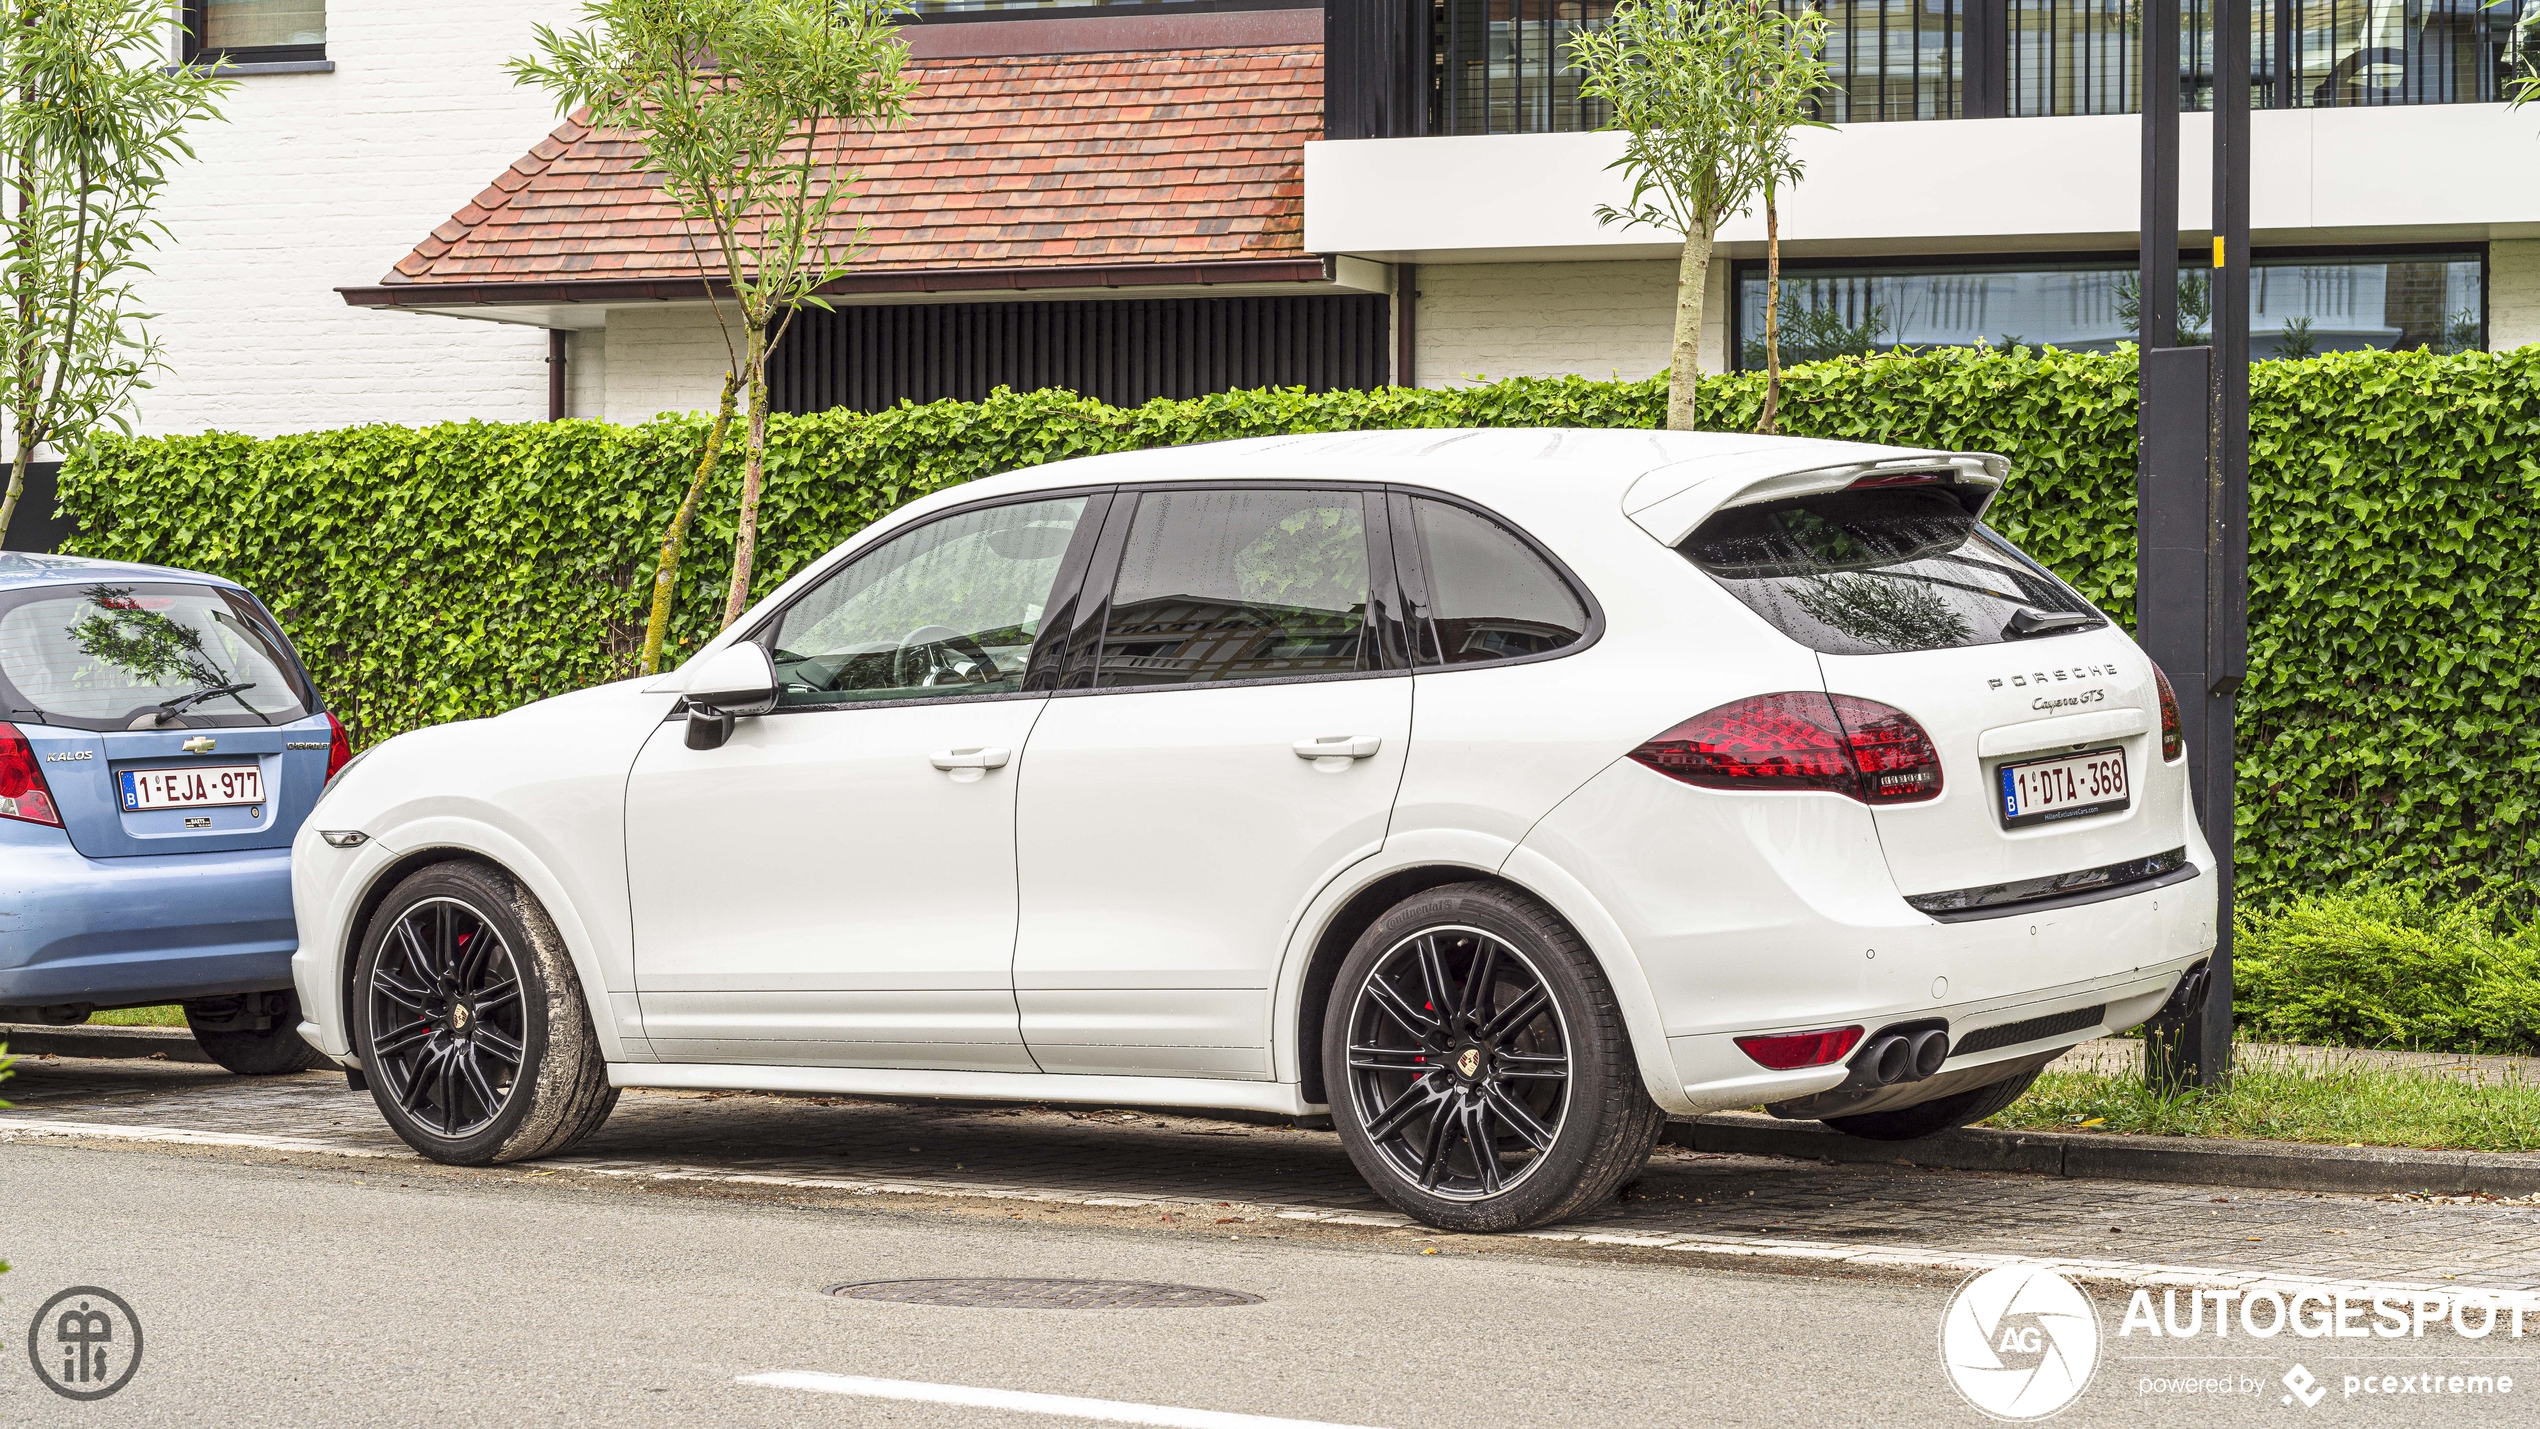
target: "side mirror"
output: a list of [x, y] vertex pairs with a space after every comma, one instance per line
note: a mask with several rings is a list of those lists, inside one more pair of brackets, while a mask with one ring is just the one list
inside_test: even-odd
[[778, 684], [768, 651], [753, 642], [740, 642], [703, 659], [686, 682], [685, 695], [689, 708], [685, 745], [695, 750], [715, 750], [728, 740], [736, 718], [764, 715], [777, 707], [779, 697]]

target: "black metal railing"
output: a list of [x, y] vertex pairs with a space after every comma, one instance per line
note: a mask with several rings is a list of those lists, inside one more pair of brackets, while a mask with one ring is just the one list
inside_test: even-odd
[[1577, 33], [1601, 25], [1611, 16], [1614, 0], [1438, 0], [1434, 13], [1438, 83], [1433, 132], [1452, 135], [1510, 134], [1593, 130], [1606, 125], [1609, 107], [1580, 94], [1581, 76], [1570, 47]]
[[[1783, 0], [1813, 5], [1827, 16], [1831, 84], [1819, 114], [1832, 122], [2131, 113], [2140, 108], [2139, 0]], [[2257, 0], [2252, 6], [2252, 103], [2257, 108], [2494, 103], [2505, 97], [2519, 43], [2540, 48], [2540, 0]], [[1576, 35], [1609, 19], [1613, 0], [1431, 0], [1429, 133], [1459, 135], [1558, 132], [1601, 128], [1605, 106], [1583, 96], [1572, 48]], [[2180, 43], [2183, 107], [2210, 108], [2213, 83], [2210, 0], [2184, 0]]]

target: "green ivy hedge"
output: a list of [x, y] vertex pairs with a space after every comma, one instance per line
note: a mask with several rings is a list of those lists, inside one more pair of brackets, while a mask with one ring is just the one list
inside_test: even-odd
[[[2239, 832], [2244, 888], [2260, 900], [2381, 870], [2522, 883], [2540, 875], [2540, 739], [2524, 713], [2539, 697], [2540, 347], [2509, 354], [2347, 353], [2256, 367], [2252, 400], [2252, 671], [2242, 707], [2245, 784]], [[477, 716], [630, 672], [659, 536], [703, 445], [703, 420], [667, 417], [633, 428], [590, 422], [356, 428], [261, 440], [226, 434], [98, 441], [65, 464], [60, 484], [77, 551], [218, 572], [255, 588], [279, 611], [330, 697], [363, 742], [436, 721]], [[1460, 390], [1253, 391], [1119, 409], [1056, 391], [772, 420], [761, 590], [904, 501], [986, 474], [1094, 452], [1304, 431], [1453, 426], [1658, 426], [1664, 384], [1520, 379]], [[2005, 453], [2015, 469], [1995, 524], [2122, 619], [2131, 616], [2135, 381], [2132, 357], [2023, 350], [1840, 360], [1792, 370], [1785, 398], [1787, 432]], [[732, 456], [692, 544], [671, 639], [674, 656], [708, 637], [728, 566], [739, 464]], [[1751, 428], [1761, 380], [1740, 373], [1703, 384], [1706, 425]]]

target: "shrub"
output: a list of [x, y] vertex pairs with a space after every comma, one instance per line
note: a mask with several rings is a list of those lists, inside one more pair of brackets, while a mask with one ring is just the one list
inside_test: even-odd
[[2237, 922], [2234, 957], [2234, 1011], [2244, 1034], [2262, 1040], [2460, 1052], [2540, 1052], [2540, 924], [2517, 923], [2491, 903], [2442, 895], [2419, 884], [2393, 884], [2332, 894], [2302, 894], [2273, 909], [2245, 914]]
[[[2540, 729], [2525, 717], [2540, 691], [2540, 347], [2507, 354], [2349, 353], [2257, 365], [2252, 392], [2251, 676], [2240, 702], [2239, 856], [2244, 897], [2255, 903], [2344, 882], [2392, 860], [2478, 886], [2540, 874]], [[358, 740], [482, 714], [629, 672], [659, 537], [703, 445], [703, 419], [667, 417], [632, 428], [587, 421], [358, 428], [259, 440], [228, 434], [96, 441], [65, 464], [60, 483], [78, 551], [212, 571], [239, 579], [273, 603]], [[1293, 432], [1448, 426], [1659, 426], [1665, 383], [1520, 379], [1460, 390], [1247, 391], [1119, 409], [1057, 391], [773, 419], [758, 582], [762, 592], [897, 504], [984, 474], [1097, 452]], [[2014, 466], [1993, 522], [2118, 617], [2130, 620], [2133, 592], [2134, 359], [2021, 348], [1827, 361], [1787, 373], [1783, 425], [1792, 434], [2001, 452]], [[692, 540], [669, 650], [690, 650], [710, 634], [730, 556], [737, 455]], [[1735, 373], [1705, 382], [1700, 410], [1724, 430], [1752, 426], [1761, 378]]]

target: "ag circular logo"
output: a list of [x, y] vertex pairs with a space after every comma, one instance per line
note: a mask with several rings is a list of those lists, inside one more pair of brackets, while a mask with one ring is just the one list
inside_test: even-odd
[[2010, 1265], [1982, 1272], [1961, 1285], [1949, 1304], [1940, 1333], [1941, 1358], [1952, 1384], [1972, 1407], [1993, 1418], [2010, 1421], [2043, 1420], [2070, 1405], [2090, 1383], [2100, 1357], [2101, 1331], [2093, 1302], [2070, 1279], [2039, 1266]]
[[73, 1400], [100, 1400], [117, 1392], [131, 1380], [142, 1360], [142, 1332], [136, 1315], [121, 1297], [98, 1287], [80, 1286], [61, 1291], [40, 1308], [27, 1334], [28, 1353], [38, 1377], [56, 1393]]

